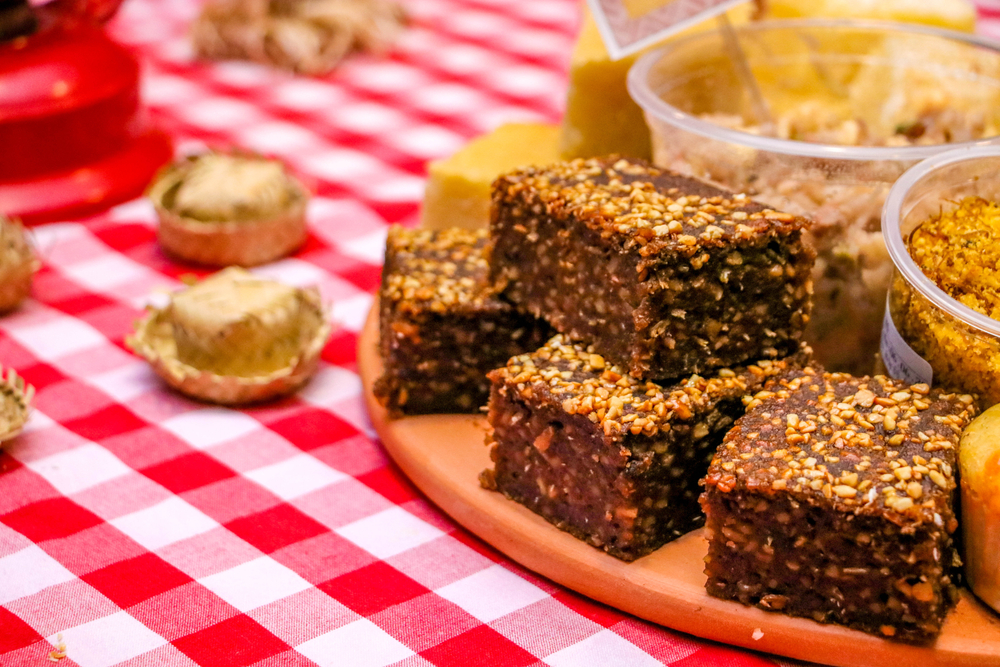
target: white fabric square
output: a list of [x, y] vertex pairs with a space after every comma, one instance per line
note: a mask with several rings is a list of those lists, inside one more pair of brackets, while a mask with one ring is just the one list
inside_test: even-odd
[[162, 422], [161, 426], [197, 449], [204, 449], [225, 442], [231, 441], [262, 428], [260, 424], [251, 417], [239, 412], [222, 408], [213, 407], [199, 409], [176, 416]]
[[[63, 631], [59, 634], [67, 650], [67, 657], [83, 667], [109, 667], [153, 650], [167, 643], [167, 640], [151, 630], [126, 612], [119, 612]], [[54, 644], [60, 640], [57, 634], [47, 639]]]
[[212, 74], [215, 79], [235, 87], [250, 88], [265, 85], [274, 78], [274, 73], [266, 66], [254, 63], [237, 61], [225, 61], [215, 63], [211, 69]]
[[101, 390], [117, 401], [124, 402], [151, 391], [159, 385], [160, 381], [147, 363], [138, 361], [101, 374], [82, 378], [87, 382]]
[[247, 103], [228, 98], [210, 98], [187, 104], [176, 108], [177, 113], [182, 115], [195, 125], [212, 130], [226, 130], [231, 131], [236, 127], [248, 125], [254, 122], [259, 115], [255, 107]]
[[153, 45], [160, 58], [166, 61], [176, 63], [191, 63], [194, 59], [194, 53], [192, 41], [185, 35], [181, 35], [174, 38], [162, 40]]
[[296, 125], [280, 121], [275, 121], [256, 125], [241, 134], [245, 147], [264, 153], [286, 154], [298, 151], [320, 143], [319, 138], [311, 132]]
[[58, 316], [53, 320], [43, 324], [21, 327], [13, 327], [8, 330], [11, 336], [42, 359], [50, 360], [86, 349], [109, 344], [104, 336], [94, 328], [80, 320], [65, 316]]
[[373, 264], [381, 264], [384, 258], [388, 228], [381, 224], [378, 228], [367, 234], [340, 242], [338, 245], [345, 253]]
[[367, 175], [378, 173], [386, 167], [376, 159], [363, 153], [347, 149], [337, 149], [324, 151], [311, 155], [303, 157], [301, 161], [303, 169], [320, 178], [335, 181], [349, 180], [353, 183]]
[[17, 599], [31, 595], [52, 586], [73, 580], [77, 577], [39, 547], [34, 544], [12, 554], [0, 558], [0, 605]]
[[151, 274], [149, 270], [124, 256], [116, 253], [109, 254], [88, 261], [62, 266], [61, 270], [77, 283], [91, 290], [99, 292], [105, 291], [116, 286], [146, 278]]
[[398, 132], [393, 139], [399, 148], [411, 154], [425, 158], [437, 158], [449, 155], [459, 149], [466, 142], [458, 135], [436, 126], [426, 125]]
[[[321, 366], [315, 375], [299, 393], [299, 397], [314, 405], [328, 408], [346, 400], [359, 396], [362, 388], [360, 378], [354, 373], [335, 366]], [[333, 319], [338, 323], [344, 323], [338, 316], [337, 304], [334, 304], [334, 310]]]
[[499, 565], [498, 564], [447, 585], [435, 591], [437, 595], [454, 603], [482, 622], [487, 623], [544, 599], [550, 595], [546, 592]]
[[411, 97], [411, 104], [423, 110], [446, 115], [462, 114], [477, 110], [488, 104], [481, 93], [469, 87], [453, 83], [439, 83], [414, 92]]
[[167, 106], [179, 104], [198, 97], [200, 91], [197, 86], [183, 78], [169, 74], [146, 72], [142, 78], [142, 96], [144, 101], [151, 106]]
[[506, 68], [497, 72], [495, 76], [490, 78], [488, 82], [492, 87], [518, 97], [526, 97], [543, 96], [553, 91], [561, 89], [561, 78], [551, 72], [536, 68], [527, 66]]
[[521, 28], [504, 17], [492, 12], [465, 11], [457, 12], [446, 17], [446, 23], [449, 30], [465, 36], [482, 39], [510, 33], [515, 33]]
[[57, 424], [58, 423], [37, 409], [32, 409], [27, 422], [22, 433], [26, 433], [43, 430]]
[[246, 612], [310, 588], [311, 584], [296, 573], [267, 556], [263, 556], [221, 572], [199, 579], [200, 583], [224, 600], [240, 610]]
[[153, 551], [165, 546], [209, 531], [219, 526], [217, 522], [179, 497], [173, 496], [166, 500], [145, 509], [113, 519], [110, 523], [147, 549]]
[[332, 319], [339, 325], [351, 331], [360, 331], [366, 320], [373, 303], [372, 295], [365, 293], [350, 298], [335, 300], [332, 309]]
[[255, 276], [279, 281], [286, 284], [301, 287], [317, 286], [327, 279], [327, 275], [323, 270], [312, 264], [295, 258], [287, 258], [250, 270]]
[[425, 86], [429, 80], [427, 73], [416, 67], [405, 64], [385, 60], [373, 61], [359, 61], [349, 71], [345, 71], [345, 75], [358, 88], [391, 94]]
[[277, 463], [246, 472], [244, 476], [259, 484], [284, 500], [291, 500], [343, 480], [348, 476], [328, 466], [310, 455], [303, 453]]
[[341, 107], [327, 115], [336, 126], [363, 134], [381, 134], [385, 132], [393, 131], [406, 126], [407, 120], [400, 112], [384, 105], [370, 102], [361, 102]]
[[302, 111], [312, 111], [333, 108], [342, 103], [345, 97], [341, 88], [332, 86], [326, 83], [300, 78], [279, 85], [273, 89], [272, 98], [275, 102], [285, 107]]
[[336, 529], [336, 533], [381, 559], [385, 559], [413, 548], [442, 536], [443, 532], [397, 506], [386, 510]]
[[25, 463], [29, 468], [41, 476], [64, 495], [70, 495], [132, 472], [130, 468], [113, 454], [97, 444], [89, 443], [84, 445], [43, 458]]
[[425, 180], [421, 178], [400, 174], [388, 178], [380, 182], [374, 183], [364, 189], [367, 196], [376, 201], [392, 201], [396, 202], [409, 201], [420, 201], [423, 197], [425, 189]]
[[157, 223], [157, 216], [154, 206], [149, 198], [144, 197], [114, 207], [108, 213], [109, 218], [116, 221], [137, 222], [151, 226]]
[[439, 67], [446, 71], [457, 74], [472, 75], [487, 71], [491, 73], [501, 69], [510, 63], [500, 54], [480, 47], [460, 42], [453, 45], [443, 45], [436, 50], [435, 55]]
[[296, 647], [297, 651], [322, 667], [338, 667], [342, 665], [350, 665], [354, 667], [383, 667], [412, 656], [414, 652], [367, 619], [360, 619], [354, 622], [312, 639]]
[[77, 223], [52, 223], [31, 228], [32, 236], [43, 257], [48, 257], [48, 251], [55, 246], [69, 242], [75, 238], [91, 236], [83, 226]]
[[593, 665], [613, 664], [617, 667], [662, 667], [662, 663], [646, 653], [630, 642], [609, 630], [605, 629], [586, 639], [547, 656], [543, 661], [553, 667], [589, 667]]

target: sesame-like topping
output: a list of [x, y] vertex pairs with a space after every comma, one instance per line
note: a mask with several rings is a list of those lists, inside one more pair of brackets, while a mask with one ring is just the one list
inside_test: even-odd
[[386, 250], [386, 260], [380, 298], [394, 302], [399, 310], [413, 313], [427, 311], [442, 313], [458, 309], [476, 309], [495, 299], [495, 293], [488, 281], [488, 230], [471, 231], [455, 228], [437, 231], [394, 226], [389, 229]]
[[882, 376], [856, 378], [842, 373], [819, 373], [808, 369], [789, 373], [768, 383], [765, 389], [745, 399], [748, 411], [727, 435], [712, 463], [705, 483], [727, 493], [738, 488], [765, 494], [788, 493], [813, 504], [832, 504], [844, 511], [873, 515], [884, 514], [918, 522], [932, 522], [948, 510], [950, 494], [956, 487], [954, 472], [956, 449], [962, 429], [973, 419], [976, 409], [973, 397], [932, 390], [925, 384], [910, 385]]
[[802, 218], [768, 209], [743, 195], [729, 193], [697, 180], [651, 166], [642, 161], [613, 157], [574, 160], [544, 167], [528, 167], [503, 176], [494, 185], [494, 192], [508, 198], [522, 191], [535, 192], [550, 214], [557, 210], [580, 219], [604, 237], [620, 236], [625, 249], [636, 248], [642, 256], [650, 256], [669, 246], [691, 257], [705, 247], [718, 247], [736, 240], [756, 238], [762, 235], [786, 233], [801, 229], [807, 222]]
[[695, 375], [671, 385], [664, 386], [651, 381], [637, 380], [596, 353], [593, 348], [573, 343], [559, 333], [538, 350], [511, 358], [505, 367], [492, 372], [490, 377], [513, 387], [524, 399], [546, 395], [569, 415], [585, 415], [602, 429], [606, 436], [616, 437], [628, 434], [651, 436], [671, 428], [671, 422], [690, 419], [724, 399], [737, 399], [757, 387], [762, 386], [765, 380], [788, 370], [788, 363], [765, 360], [739, 369], [721, 369], [706, 377]]

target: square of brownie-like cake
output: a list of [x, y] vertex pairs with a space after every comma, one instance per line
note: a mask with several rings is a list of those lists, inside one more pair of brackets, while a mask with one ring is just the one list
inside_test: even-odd
[[521, 312], [496, 294], [488, 277], [487, 232], [456, 229], [436, 231], [407, 229], [394, 225], [388, 233], [380, 293], [380, 351], [384, 366], [383, 375], [375, 382], [374, 393], [391, 414], [476, 413], [487, 402], [490, 384], [485, 373], [503, 364], [512, 356], [537, 348], [552, 334], [547, 324]]
[[480, 482], [533, 510], [558, 527], [619, 558], [631, 561], [702, 524], [703, 518], [698, 504], [699, 482], [724, 433], [744, 410], [741, 398], [793, 364], [793, 360], [773, 361], [691, 377], [666, 385], [634, 379], [596, 353], [593, 347], [570, 344], [559, 334], [539, 350], [512, 358], [505, 366], [490, 373], [492, 385], [488, 417], [490, 428], [487, 438], [494, 467], [483, 472]]
[[726, 436], [708, 470], [702, 502], [710, 535], [706, 587], [711, 595], [823, 622], [838, 623], [882, 636], [913, 642], [924, 642], [936, 636], [958, 593], [952, 577], [956, 553], [952, 537], [957, 525], [953, 507], [957, 443], [975, 411], [972, 396], [949, 394], [920, 385], [911, 386], [879, 376], [871, 378], [805, 371], [772, 381], [750, 401], [747, 412]]
[[576, 340], [592, 343], [598, 352], [640, 379], [674, 378], [764, 358], [779, 358], [796, 351], [810, 312], [813, 251], [802, 244], [803, 218], [771, 210], [742, 195], [734, 195], [702, 182], [627, 159], [603, 158], [561, 163], [543, 168], [530, 167], [501, 176], [494, 182], [490, 229], [494, 244], [490, 275], [516, 305], [550, 322], [554, 328]]

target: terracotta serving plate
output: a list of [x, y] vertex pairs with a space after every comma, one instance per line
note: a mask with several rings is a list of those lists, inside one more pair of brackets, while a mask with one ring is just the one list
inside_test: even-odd
[[436, 415], [391, 420], [372, 395], [372, 386], [382, 369], [378, 349], [377, 301], [359, 338], [358, 360], [369, 416], [389, 454], [416, 485], [457, 522], [520, 564], [570, 589], [631, 614], [674, 629], [708, 639], [798, 659], [846, 667], [878, 667], [886, 665], [943, 666], [1000, 665], [1000, 618], [966, 590], [935, 644], [923, 648], [896, 643], [845, 628], [777, 614], [709, 597], [704, 588], [703, 560], [708, 548], [701, 531], [693, 532], [632, 563], [624, 563], [559, 530], [535, 514], [497, 493], [480, 488], [478, 474], [491, 464], [484, 444], [485, 418], [480, 416]]

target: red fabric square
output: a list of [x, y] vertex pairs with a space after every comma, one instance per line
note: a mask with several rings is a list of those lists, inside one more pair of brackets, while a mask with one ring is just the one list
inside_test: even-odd
[[324, 582], [370, 564], [376, 560], [373, 555], [333, 532], [327, 532], [310, 539], [292, 544], [271, 554], [272, 558], [295, 572], [314, 585]]
[[102, 523], [64, 538], [50, 540], [41, 545], [44, 550], [69, 570], [79, 576], [104, 568], [114, 563], [136, 557], [147, 552], [144, 548], [110, 524]]
[[95, 308], [77, 316], [113, 342], [120, 345], [125, 337], [133, 331], [135, 322], [143, 312], [121, 304], [112, 302], [105, 306]]
[[268, 658], [261, 662], [250, 667], [318, 667], [317, 663], [314, 662], [297, 651], [293, 649]]
[[52, 385], [56, 384], [65, 380], [65, 376], [53, 366], [45, 363], [38, 363], [30, 366], [18, 368], [18, 373], [39, 392]]
[[358, 345], [358, 337], [356, 333], [345, 329], [334, 332], [324, 349], [322, 353], [323, 360], [331, 364], [352, 369], [356, 366], [356, 352]]
[[0, 654], [26, 647], [35, 642], [44, 638], [16, 615], [0, 606]]
[[36, 543], [46, 540], [69, 536], [102, 523], [101, 518], [64, 497], [59, 497], [36, 502], [9, 513], [0, 517], [0, 521], [21, 533]]
[[139, 224], [116, 223], [102, 229], [91, 230], [95, 236], [113, 249], [123, 252], [140, 245], [153, 243], [155, 236], [155, 232], [151, 227]]
[[142, 429], [115, 436], [102, 438], [101, 445], [110, 451], [125, 463], [134, 469], [138, 470], [179, 456], [190, 451], [190, 446], [175, 435], [163, 429], [153, 426], [147, 426]]
[[[9, 336], [0, 332], [0, 359], [2, 359], [5, 366], [9, 366], [18, 369], [19, 374], [21, 369], [29, 367], [37, 363], [37, 359], [34, 354], [18, 342]], [[37, 274], [35, 279], [37, 282]]]
[[376, 265], [365, 262], [355, 257], [340, 252], [335, 248], [323, 248], [308, 253], [301, 258], [330, 272], [350, 282], [365, 292], [374, 292], [379, 286], [381, 278], [381, 267]]
[[571, 591], [561, 589], [553, 592], [552, 597], [580, 615], [606, 628], [610, 627], [629, 616], [612, 608], [579, 595]]
[[50, 304], [69, 299], [85, 294], [86, 290], [60, 273], [48, 266], [44, 266], [34, 274], [33, 281], [32, 297], [44, 303]]
[[118, 435], [146, 427], [147, 423], [142, 420], [125, 407], [117, 404], [106, 407], [85, 417], [66, 422], [64, 426], [69, 429], [88, 439], [96, 441], [101, 439]]
[[238, 610], [198, 583], [193, 581], [139, 603], [129, 609], [129, 613], [147, 627], [168, 640], [192, 634], [240, 614]]
[[389, 459], [382, 445], [364, 435], [360, 434], [311, 451], [312, 455], [337, 470], [356, 477], [384, 467], [388, 463]]
[[[3, 493], [0, 493], [0, 516], [39, 501], [60, 496], [58, 492], [46, 481], [37, 474], [13, 458], [10, 454], [0, 450], [0, 483], [3, 487]], [[16, 441], [6, 447], [16, 447]]]
[[270, 429], [301, 449], [307, 451], [356, 435], [359, 431], [347, 422], [329, 412], [316, 408], [304, 408], [302, 411], [291, 417], [286, 418], [267, 425]]
[[234, 476], [205, 486], [185, 492], [182, 497], [192, 505], [211, 517], [221, 525], [271, 509], [282, 503], [281, 499], [263, 487], [243, 477]]
[[393, 503], [399, 505], [418, 498], [424, 498], [421, 494], [403, 474], [395, 464], [390, 462], [384, 467], [366, 474], [357, 476], [357, 479]]
[[250, 544], [256, 547], [265, 553], [270, 553], [288, 545], [328, 532], [327, 528], [290, 505], [283, 504], [271, 509], [235, 520], [226, 524], [227, 528]]
[[153, 553], [147, 553], [137, 557], [116, 563], [80, 577], [106, 596], [123, 609], [190, 582], [191, 578]]
[[464, 545], [472, 549], [477, 553], [485, 557], [494, 562], [500, 562], [504, 560], [504, 556], [492, 547], [459, 526], [450, 535]]
[[245, 667], [288, 650], [291, 648], [249, 617], [241, 614], [199, 631], [172, 641], [174, 645], [199, 665], [217, 667]]
[[389, 608], [370, 617], [369, 620], [415, 652], [426, 650], [447, 640], [482, 625], [480, 621], [457, 605], [435, 594], [423, 595]]
[[384, 562], [380, 561], [320, 584], [318, 588], [359, 614], [367, 616], [428, 593], [428, 589]]
[[47, 302], [52, 306], [70, 315], [79, 316], [89, 311], [102, 307], [113, 305], [114, 302], [104, 297], [90, 293], [82, 292], [69, 298]]
[[537, 663], [538, 659], [488, 626], [482, 625], [419, 653], [428, 661], [439, 667], [494, 667], [499, 664], [508, 667], [523, 667]]
[[235, 476], [234, 472], [211, 457], [201, 452], [196, 451], [142, 470], [143, 474], [176, 494], [178, 494]]

